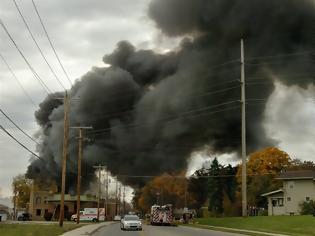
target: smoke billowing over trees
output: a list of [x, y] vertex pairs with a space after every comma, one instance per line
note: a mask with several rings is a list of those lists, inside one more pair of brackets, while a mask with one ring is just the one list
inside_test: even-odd
[[[144, 184], [144, 179], [128, 178], [123, 175], [158, 175], [162, 173], [178, 173], [186, 169], [188, 160], [192, 152], [208, 148], [219, 154], [239, 151], [240, 141], [240, 66], [239, 61], [240, 55], [239, 42], [242, 36], [245, 40], [246, 50], [247, 102], [259, 99], [267, 100], [274, 88], [273, 83], [275, 79], [289, 85], [307, 86], [311, 81], [314, 70], [314, 56], [311, 52], [314, 47], [313, 23], [315, 19], [315, 6], [312, 0], [267, 1], [261, 0], [151, 0], [148, 14], [162, 32], [170, 36], [190, 36], [183, 40], [176, 50], [165, 54], [159, 54], [151, 50], [139, 50], [127, 41], [119, 42], [113, 53], [104, 56], [103, 61], [111, 67], [93, 68], [75, 83], [70, 92], [71, 97], [80, 99], [71, 102], [70, 121], [72, 125], [81, 124], [93, 126], [94, 130], [86, 135], [93, 140], [85, 144], [82, 177], [84, 187], [94, 178], [92, 165], [99, 164], [106, 165], [111, 172], [127, 184], [140, 186]], [[38, 160], [32, 162], [28, 169], [28, 177], [39, 178], [48, 175], [58, 181], [60, 177], [63, 123], [63, 105], [51, 96], [44, 100], [36, 114], [36, 119], [42, 130], [42, 144], [38, 148], [41, 156], [46, 162]], [[277, 142], [266, 136], [262, 124], [265, 106], [263, 100], [262, 104], [248, 106], [247, 144], [249, 152]], [[71, 129], [70, 136], [69, 159], [67, 171], [68, 190], [72, 189], [75, 183], [77, 150], [75, 138], [77, 133]], [[269, 55], [283, 55], [274, 57]]]

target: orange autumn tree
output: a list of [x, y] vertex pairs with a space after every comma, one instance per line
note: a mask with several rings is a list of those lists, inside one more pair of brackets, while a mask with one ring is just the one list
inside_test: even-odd
[[[185, 197], [185, 190], [187, 187], [187, 180], [184, 175], [178, 176], [172, 176], [167, 174], [163, 174], [163, 175], [156, 177], [151, 181], [146, 184], [141, 190], [141, 192], [137, 202], [137, 206], [139, 207], [142, 212], [149, 212], [152, 205], [157, 204], [173, 204], [173, 207], [180, 208], [184, 207]], [[187, 196], [187, 203], [192, 203], [192, 197], [187, 193], [186, 198]]]
[[[265, 199], [261, 197], [261, 194], [278, 189], [282, 186], [282, 182], [276, 179], [279, 174], [290, 166], [291, 160], [290, 156], [285, 152], [275, 147], [269, 147], [264, 149], [250, 154], [249, 158], [247, 162], [247, 180], [248, 204], [251, 206], [266, 207], [266, 203]], [[237, 174], [237, 178], [239, 183], [241, 183], [241, 176], [242, 168], [243, 167], [239, 166]]]

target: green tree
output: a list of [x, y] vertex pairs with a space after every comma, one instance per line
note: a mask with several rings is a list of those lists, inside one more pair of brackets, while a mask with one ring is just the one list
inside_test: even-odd
[[26, 175], [18, 175], [13, 178], [12, 184], [12, 188], [14, 197], [12, 199], [13, 203], [16, 207], [17, 208], [26, 208], [28, 203], [29, 203], [30, 198], [31, 180], [28, 179], [24, 176]]
[[208, 209], [215, 214], [221, 214], [223, 211], [223, 202], [224, 194], [223, 196], [224, 187], [222, 183], [221, 175], [223, 167], [218, 162], [217, 158], [215, 158], [212, 162], [209, 171], [208, 190], [209, 202]]
[[191, 204], [191, 207], [195, 209], [199, 209], [203, 206], [207, 199], [208, 195], [208, 177], [207, 179], [208, 174], [208, 170], [204, 167], [196, 171], [189, 179], [188, 186], [188, 191], [194, 200]]

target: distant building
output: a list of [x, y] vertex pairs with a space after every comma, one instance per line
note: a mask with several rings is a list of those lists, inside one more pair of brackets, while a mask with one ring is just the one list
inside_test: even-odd
[[10, 211], [9, 207], [4, 205], [0, 204], [0, 219], [1, 217], [0, 221], [5, 221], [9, 219]]
[[309, 170], [300, 170], [298, 171], [288, 171], [281, 174], [277, 179], [282, 180], [283, 182], [283, 188], [278, 190], [263, 194], [261, 195], [267, 198], [268, 202], [268, 215], [299, 215], [301, 211], [301, 203], [310, 201], [311, 200], [315, 200], [315, 171]]
[[[30, 193], [29, 213], [32, 214], [33, 220], [41, 220], [50, 219], [55, 220], [59, 219], [60, 209], [60, 200], [61, 196], [58, 192], [58, 188], [54, 182], [49, 185], [38, 184], [33, 181]], [[64, 206], [65, 218], [70, 219], [71, 215], [77, 213], [77, 195], [65, 194], [65, 202]], [[80, 208], [97, 208], [97, 196], [89, 194], [80, 196]], [[108, 217], [111, 219], [113, 215], [112, 204], [108, 205], [109, 210], [108, 212], [110, 216]], [[100, 199], [100, 208], [104, 208], [104, 199]]]

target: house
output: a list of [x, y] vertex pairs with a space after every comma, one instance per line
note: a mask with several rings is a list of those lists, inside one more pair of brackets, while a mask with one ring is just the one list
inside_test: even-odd
[[307, 202], [311, 200], [315, 200], [315, 171], [309, 170], [300, 170], [296, 171], [288, 171], [280, 174], [280, 176], [276, 179], [283, 180], [283, 187], [278, 190], [263, 194], [261, 195], [267, 198], [268, 202], [268, 215], [299, 215], [301, 211], [301, 207], [300, 206], [303, 202]]
[[4, 205], [0, 204], [0, 221], [4, 221], [8, 220], [9, 216], [9, 207], [8, 207]]

